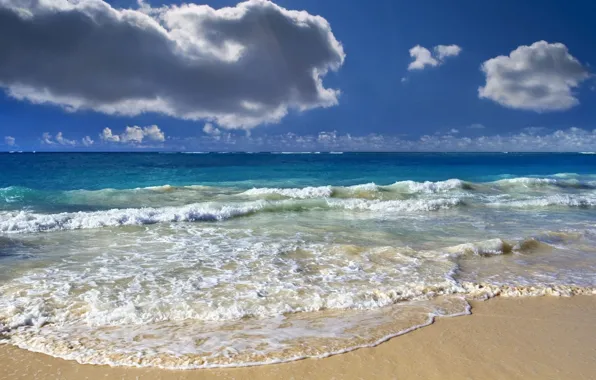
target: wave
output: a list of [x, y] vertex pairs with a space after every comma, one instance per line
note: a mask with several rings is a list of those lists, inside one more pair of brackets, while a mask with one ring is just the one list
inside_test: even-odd
[[388, 189], [412, 194], [417, 193], [423, 193], [428, 194], [446, 192], [453, 190], [473, 190], [474, 188], [472, 184], [458, 179], [448, 179], [450, 180], [433, 182], [429, 181], [422, 182], [410, 181], [400, 181], [384, 188]]
[[211, 203], [201, 203], [178, 207], [113, 209], [104, 211], [100, 211], [47, 214], [43, 214], [26, 211], [6, 212], [0, 212], [0, 233], [48, 232], [52, 231], [86, 229], [134, 225], [144, 225], [171, 222], [197, 222], [201, 221], [212, 222], [250, 215], [259, 212], [275, 212], [302, 211], [322, 209], [338, 209], [380, 212], [410, 212], [433, 211], [447, 209], [463, 204], [461, 200], [453, 197], [443, 199], [390, 201], [368, 200], [295, 200], [239, 202], [223, 204]]
[[530, 208], [535, 208], [555, 206], [562, 206], [578, 208], [589, 208], [596, 207], [596, 195], [580, 195], [559, 194], [555, 195], [525, 199], [521, 200], [501, 201], [491, 203], [490, 206], [501, 207]]
[[126, 209], [116, 209], [103, 211], [49, 214], [42, 214], [25, 211], [0, 213], [0, 232], [8, 233], [37, 232], [84, 229], [131, 225], [141, 225], [170, 222], [217, 221], [253, 213], [266, 207], [264, 202], [254, 202], [256, 203], [233, 206], [227, 205], [216, 207], [208, 205], [198, 204], [181, 207]]
[[545, 178], [523, 177], [508, 179], [502, 179], [488, 184], [503, 188], [549, 188], [547, 187], [559, 188], [596, 189], [596, 183], [593, 181], [581, 181], [576, 178], [566, 176], [562, 176], [559, 178]]
[[331, 199], [327, 201], [329, 206], [333, 208], [339, 208], [348, 210], [371, 211], [394, 213], [405, 212], [430, 211], [435, 211], [448, 209], [465, 204], [461, 198], [441, 198], [439, 199], [398, 200], [385, 201], [373, 200], [372, 201], [360, 199], [338, 200]]
[[315, 198], [322, 198], [331, 197], [333, 194], [333, 190], [331, 186], [324, 186], [320, 187], [291, 188], [253, 188], [242, 193], [241, 195], [261, 197], [261, 196], [276, 195], [283, 197], [300, 199]]
[[48, 196], [85, 194], [89, 195], [107, 193], [111, 195], [127, 194], [145, 192], [171, 192], [191, 190], [208, 192], [213, 194], [240, 195], [253, 197], [277, 195], [283, 197], [296, 199], [357, 196], [360, 192], [369, 196], [382, 193], [393, 193], [397, 195], [427, 195], [454, 192], [464, 192], [472, 194], [496, 190], [506, 193], [514, 190], [535, 189], [576, 189], [585, 190], [596, 189], [596, 180], [581, 180], [579, 175], [572, 173], [562, 173], [547, 178], [531, 177], [523, 177], [503, 179], [492, 182], [475, 183], [458, 179], [450, 179], [442, 181], [427, 181], [419, 182], [410, 180], [400, 181], [387, 185], [380, 185], [373, 183], [367, 183], [348, 186], [336, 186], [332, 185], [297, 187], [256, 187], [249, 189], [226, 186], [220, 187], [197, 184], [189, 185], [172, 185], [168, 184], [126, 189], [107, 188], [95, 190], [86, 190], [46, 191], [17, 186], [11, 186], [0, 189], [0, 202], [7, 202], [24, 201], [30, 198]]
[[[471, 182], [458, 179], [450, 179], [443, 181], [400, 181], [387, 185], [367, 183], [348, 186], [260, 187], [249, 189], [245, 187], [195, 185], [163, 185], [124, 189], [114, 189], [51, 191], [15, 186], [0, 188], [0, 210], [20, 211], [24, 210], [55, 214], [82, 211], [91, 212], [98, 211], [112, 212], [116, 209], [142, 209], [151, 216], [147, 220], [154, 220], [154, 215], [171, 214], [179, 211], [156, 211], [151, 214], [150, 210], [165, 210], [169, 206], [179, 210], [198, 209], [203, 213], [196, 220], [222, 220], [229, 217], [224, 214], [220, 215], [219, 209], [262, 201], [313, 201], [309, 203], [295, 204], [288, 203], [283, 207], [314, 208], [343, 208], [349, 210], [363, 210], [393, 212], [432, 211], [466, 205], [477, 207], [504, 207], [519, 208], [560, 207], [587, 208], [596, 207], [596, 181], [593, 176], [565, 173], [544, 178], [534, 177], [523, 177], [503, 179], [491, 182]], [[181, 220], [195, 221], [183, 216], [165, 218], [171, 221]], [[257, 209], [275, 209], [279, 206], [265, 203], [268, 207], [256, 205]], [[9, 221], [3, 219], [0, 232], [10, 230], [6, 226]], [[121, 225], [128, 223], [128, 219], [123, 216]], [[8, 217], [13, 221], [17, 218], [13, 215]], [[57, 222], [61, 224], [74, 222]]]

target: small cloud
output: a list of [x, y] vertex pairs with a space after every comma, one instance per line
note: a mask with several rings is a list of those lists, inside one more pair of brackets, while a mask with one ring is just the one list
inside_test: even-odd
[[421, 70], [428, 66], [434, 67], [439, 65], [439, 61], [432, 57], [431, 52], [427, 49], [419, 45], [417, 45], [409, 50], [410, 55], [414, 60], [408, 65], [408, 70]]
[[165, 142], [166, 137], [163, 131], [156, 125], [146, 126], [148, 127], [131, 126], [127, 126], [122, 134], [114, 134], [111, 129], [107, 127], [101, 132], [99, 136], [102, 141], [112, 143], [120, 143], [139, 144], [147, 140], [155, 142]]
[[546, 131], [546, 128], [542, 127], [527, 127], [522, 129], [522, 133], [533, 135], [535, 135], [543, 132]]
[[402, 83], [404, 83], [408, 80], [407, 79], [406, 77], [402, 77], [401, 80]]
[[62, 132], [58, 132], [55, 137], [48, 132], [44, 132], [42, 135], [41, 139], [41, 143], [45, 145], [55, 145], [72, 146], [76, 146], [77, 142], [74, 140], [69, 139], [64, 136]]
[[110, 128], [106, 127], [100, 134], [99, 136], [101, 140], [108, 142], [120, 142], [120, 137], [117, 135], [113, 135], [112, 131]]
[[453, 128], [448, 132], [451, 134], [458, 134], [460, 131], [457, 129]]
[[14, 137], [10, 136], [5, 136], [4, 139], [5, 144], [9, 146], [15, 146], [16, 144], [16, 139]]
[[57, 144], [51, 139], [53, 138], [51, 134], [48, 132], [44, 132], [42, 135], [41, 140], [42, 144], [48, 145], [52, 145]]
[[70, 140], [64, 137], [62, 132], [58, 132], [55, 139], [58, 144], [63, 145], [68, 145], [72, 146], [76, 145], [76, 141], [74, 140]]
[[450, 45], [438, 45], [434, 47], [434, 50], [439, 61], [444, 61], [445, 58], [453, 56], [454, 57], [459, 55], [462, 50], [463, 49], [459, 46], [454, 44]]
[[471, 129], [484, 129], [486, 128], [483, 124], [477, 123], [475, 123], [470, 125], [466, 128]]
[[90, 136], [85, 136], [85, 137], [81, 139], [81, 143], [85, 146], [88, 147], [94, 144], [94, 140], [91, 139]]
[[222, 133], [221, 132], [218, 128], [214, 127], [211, 123], [206, 123], [203, 128], [203, 132], [208, 135], [214, 136], [218, 136]]
[[317, 139], [319, 143], [329, 144], [335, 142], [337, 138], [337, 132], [335, 131], [328, 132], [326, 131], [321, 131], [323, 132], [319, 132]]
[[146, 138], [149, 140], [157, 142], [164, 142], [165, 140], [165, 134], [160, 129], [157, 125], [150, 125], [152, 126], [145, 127], [143, 128], [143, 132]]
[[430, 50], [424, 47], [417, 45], [409, 50], [410, 56], [415, 59], [408, 65], [408, 70], [421, 70], [428, 66], [434, 67], [442, 65], [447, 57], [454, 57], [460, 54], [462, 48], [454, 44], [452, 45], [438, 45], [433, 48], [435, 55], [433, 56]]

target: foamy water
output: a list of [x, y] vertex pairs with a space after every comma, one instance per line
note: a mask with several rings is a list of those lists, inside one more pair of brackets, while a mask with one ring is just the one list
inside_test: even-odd
[[[293, 179], [288, 187], [275, 180], [267, 186], [239, 181], [232, 183], [158, 184], [82, 189], [34, 189], [17, 182], [0, 189], [0, 330], [5, 343], [84, 363], [179, 368], [194, 368], [255, 365], [331, 355], [371, 345], [431, 323], [434, 317], [469, 314], [468, 300], [504, 296], [569, 296], [596, 293], [596, 179], [593, 175], [564, 172], [546, 175], [493, 176], [487, 180], [449, 179], [439, 181], [365, 178], [359, 183], [299, 185], [306, 179]], [[306, 155], [271, 155], [299, 160]], [[352, 160], [348, 153], [331, 159]], [[212, 155], [191, 155], [196, 161]]]

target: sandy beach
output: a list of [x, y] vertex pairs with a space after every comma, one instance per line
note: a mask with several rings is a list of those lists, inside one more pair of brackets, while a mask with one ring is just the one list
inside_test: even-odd
[[374, 348], [367, 348], [323, 359], [310, 359], [284, 364], [232, 369], [179, 371], [84, 365], [18, 349], [10, 346], [0, 346], [0, 379], [7, 379], [219, 379], [452, 379], [593, 379], [596, 375], [596, 325], [593, 320], [596, 313], [596, 297], [578, 296], [569, 298], [549, 297], [523, 298], [497, 298], [483, 302], [472, 302], [473, 315], [439, 319], [432, 325], [393, 339]]

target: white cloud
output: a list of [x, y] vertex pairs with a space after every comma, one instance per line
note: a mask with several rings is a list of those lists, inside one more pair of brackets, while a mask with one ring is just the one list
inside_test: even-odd
[[434, 67], [442, 65], [445, 60], [445, 58], [457, 56], [463, 49], [457, 45], [438, 45], [433, 48], [435, 54], [434, 57], [430, 50], [419, 45], [417, 45], [409, 50], [410, 55], [414, 60], [408, 65], [408, 70], [421, 70], [428, 66]]
[[214, 127], [211, 123], [206, 123], [203, 128], [203, 132], [207, 134], [207, 135], [216, 136], [220, 135], [221, 133], [221, 132], [218, 128]]
[[14, 137], [10, 136], [5, 136], [4, 139], [5, 144], [9, 146], [15, 146], [16, 144], [16, 139]]
[[90, 136], [85, 136], [85, 137], [81, 139], [81, 143], [85, 146], [88, 147], [94, 144], [94, 140], [92, 140]]
[[460, 131], [457, 129], [453, 128], [448, 132], [451, 134], [459, 134]]
[[232, 7], [216, 9], [206, 5], [186, 4], [153, 8], [144, 2], [139, 9], [115, 9], [105, 0], [52, 0], [40, 1], [0, 0], [0, 35], [11, 36], [0, 43], [0, 56], [12, 58], [0, 64], [0, 86], [14, 99], [58, 105], [69, 111], [89, 109], [104, 113], [131, 116], [151, 111], [189, 120], [212, 119], [221, 127], [248, 129], [260, 124], [278, 122], [291, 110], [304, 111], [312, 108], [335, 106], [338, 102], [339, 90], [324, 87], [322, 80], [330, 70], [336, 71], [342, 66], [345, 56], [342, 46], [335, 37], [327, 20], [303, 11], [288, 10], [266, 0], [249, 0]]
[[61, 145], [68, 145], [72, 146], [76, 145], [76, 141], [74, 140], [70, 140], [64, 137], [62, 132], [58, 132], [55, 138], [56, 142]]
[[486, 128], [483, 124], [477, 123], [475, 123], [470, 125], [466, 128], [471, 129], [484, 129]]
[[486, 61], [480, 66], [486, 77], [486, 84], [478, 89], [479, 97], [489, 99], [509, 108], [529, 110], [540, 112], [566, 110], [580, 103], [572, 91], [591, 76], [588, 71], [574, 56], [570, 55], [566, 46], [561, 43], [549, 43], [545, 41], [539, 41], [529, 46], [520, 46], [507, 56], [499, 56]]
[[64, 136], [62, 132], [58, 132], [55, 137], [53, 136], [48, 132], [44, 132], [42, 135], [41, 139], [41, 143], [44, 145], [55, 145], [72, 146], [76, 146], [77, 142], [74, 140], [69, 139]]
[[99, 135], [100, 139], [105, 142], [118, 143], [140, 144], [147, 141], [154, 142], [164, 142], [166, 138], [164, 132], [156, 125], [152, 125], [144, 127], [134, 126], [127, 126], [123, 133], [114, 135], [110, 128], [106, 127]]
[[450, 45], [438, 45], [434, 47], [434, 50], [439, 61], [443, 61], [445, 58], [453, 56], [454, 57], [459, 55], [462, 50], [463, 49], [459, 46], [454, 44]]
[[42, 135], [41, 140], [42, 144], [51, 145], [53, 145], [57, 143], [51, 139], [53, 138], [52, 135], [48, 132], [44, 132]]
[[408, 65], [408, 70], [421, 70], [428, 66], [434, 67], [439, 65], [439, 61], [432, 57], [431, 51], [419, 45], [417, 45], [409, 50], [410, 55], [414, 60]]
[[99, 136], [101, 140], [108, 142], [120, 142], [120, 136], [116, 135], [113, 135], [111, 128], [105, 127]]

